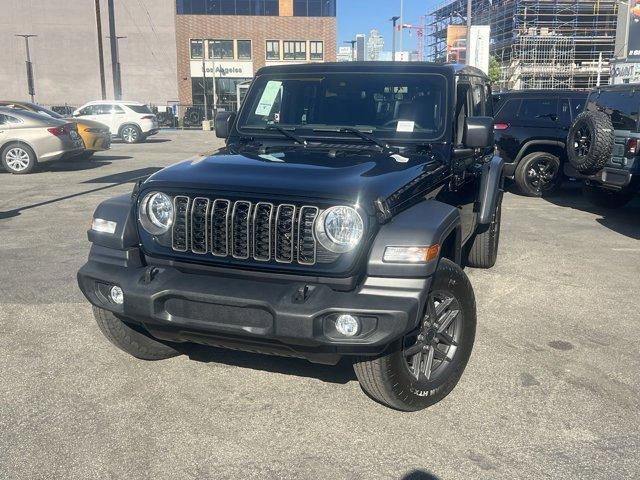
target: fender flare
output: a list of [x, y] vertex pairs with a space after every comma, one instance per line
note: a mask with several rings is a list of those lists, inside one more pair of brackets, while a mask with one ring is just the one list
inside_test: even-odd
[[115, 222], [116, 228], [114, 234], [99, 232], [90, 229], [88, 232], [88, 238], [93, 244], [113, 249], [122, 250], [138, 246], [139, 240], [135, 217], [132, 206], [133, 201], [130, 194], [124, 194], [106, 200], [99, 204], [94, 213], [93, 217]]
[[478, 200], [479, 204], [478, 215], [478, 224], [485, 225], [491, 223], [498, 200], [500, 192], [503, 191], [504, 178], [503, 171], [505, 161], [499, 156], [495, 155], [489, 162], [483, 165]]
[[566, 143], [561, 141], [549, 140], [530, 140], [523, 144], [515, 158], [513, 163], [517, 165], [524, 156], [524, 154], [529, 147], [533, 145], [543, 145], [559, 147], [564, 150], [566, 147]]
[[452, 206], [429, 198], [403, 211], [395, 216], [380, 228], [373, 242], [369, 255], [367, 266], [367, 275], [373, 277], [422, 278], [434, 275], [439, 261], [434, 260], [427, 263], [388, 263], [383, 260], [386, 246], [429, 246], [438, 244], [442, 247], [447, 241], [454, 241], [455, 260], [459, 262], [461, 247], [461, 221], [458, 209]]

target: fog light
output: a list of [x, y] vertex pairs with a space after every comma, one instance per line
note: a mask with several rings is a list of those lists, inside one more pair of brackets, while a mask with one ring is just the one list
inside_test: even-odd
[[341, 314], [336, 318], [335, 322], [336, 330], [341, 334], [347, 337], [351, 337], [356, 335], [360, 328], [360, 323], [358, 319], [354, 316], [349, 314]]
[[110, 295], [111, 299], [115, 304], [122, 305], [123, 303], [124, 297], [122, 289], [118, 286], [113, 286], [110, 291]]

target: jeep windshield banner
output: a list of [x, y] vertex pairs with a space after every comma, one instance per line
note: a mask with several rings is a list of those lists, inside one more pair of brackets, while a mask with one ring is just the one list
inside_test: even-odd
[[630, 59], [640, 59], [640, 2], [633, 1], [633, 5], [630, 9], [630, 13], [628, 35], [628, 53], [627, 57]]

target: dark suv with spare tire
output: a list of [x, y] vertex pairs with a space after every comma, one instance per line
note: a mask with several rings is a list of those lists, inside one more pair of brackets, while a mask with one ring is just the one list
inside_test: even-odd
[[349, 62], [269, 67], [259, 70], [238, 113], [222, 112], [216, 117], [216, 134], [227, 139], [226, 147], [206, 158], [185, 161], [164, 169], [136, 186], [133, 193], [105, 201], [96, 209], [88, 239], [93, 243], [88, 261], [78, 273], [79, 286], [92, 305], [99, 328], [114, 345], [138, 358], [153, 360], [176, 356], [186, 342], [306, 358], [313, 362], [334, 364], [345, 356], [352, 358], [357, 377], [366, 393], [383, 404], [402, 410], [420, 410], [444, 398], [458, 382], [470, 356], [475, 337], [476, 307], [472, 288], [462, 266], [489, 268], [496, 262], [499, 241], [503, 162], [494, 152], [489, 80], [478, 68], [417, 63]]
[[551, 192], [559, 186], [562, 181], [566, 163], [566, 155], [565, 144], [569, 128], [576, 117], [582, 111], [588, 92], [565, 90], [525, 90], [494, 94], [495, 140], [499, 155], [505, 160], [505, 175], [509, 178], [513, 178], [520, 192], [529, 196], [542, 196]]
[[567, 142], [567, 151], [571, 176], [582, 179], [584, 195], [595, 205], [607, 208], [618, 208], [627, 204], [640, 190], [640, 129], [638, 124], [640, 107], [640, 85], [626, 84], [598, 88], [590, 93], [583, 113], [579, 115], [570, 130]]

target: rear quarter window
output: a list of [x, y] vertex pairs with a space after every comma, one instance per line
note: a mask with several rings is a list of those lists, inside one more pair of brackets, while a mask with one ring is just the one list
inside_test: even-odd
[[137, 113], [142, 114], [152, 114], [152, 112], [148, 106], [146, 105], [126, 105], [127, 107]]
[[638, 123], [638, 116], [640, 101], [640, 94], [635, 92], [626, 91], [601, 91], [603, 92], [592, 94], [589, 98], [586, 107], [587, 112], [597, 110], [602, 111], [610, 116], [614, 129], [619, 130], [631, 130], [636, 131]]
[[519, 107], [521, 99], [510, 98], [502, 101], [498, 101], [494, 106], [494, 117], [497, 119], [507, 119], [515, 117]]

